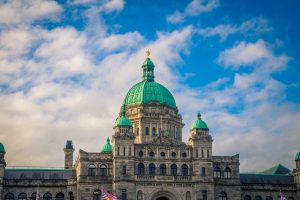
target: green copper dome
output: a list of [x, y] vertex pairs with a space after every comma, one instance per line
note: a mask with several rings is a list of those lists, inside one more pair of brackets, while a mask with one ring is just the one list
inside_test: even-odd
[[107, 138], [107, 142], [103, 148], [102, 149], [102, 153], [111, 153], [112, 151], [112, 145], [110, 144], [110, 140], [111, 139]]
[[154, 65], [150, 58], [146, 58], [145, 62], [144, 62], [142, 67], [143, 69], [143, 81], [136, 84], [129, 90], [123, 102], [125, 106], [131, 105], [135, 105], [144, 103], [148, 103], [152, 101], [158, 102], [158, 103], [167, 105], [168, 106], [174, 108], [176, 108], [176, 103], [174, 98], [170, 91], [162, 85], [154, 81]]
[[5, 149], [3, 144], [0, 142], [0, 153], [5, 153]]
[[116, 119], [115, 126], [132, 126], [132, 124], [130, 120], [126, 117], [126, 114], [125, 105], [123, 105], [122, 110], [121, 116], [120, 116]]
[[198, 112], [197, 119], [194, 123], [193, 122], [192, 129], [208, 129], [208, 127], [206, 123], [201, 119], [201, 114], [199, 113]]
[[300, 152], [298, 152], [295, 157], [295, 161], [300, 160]]

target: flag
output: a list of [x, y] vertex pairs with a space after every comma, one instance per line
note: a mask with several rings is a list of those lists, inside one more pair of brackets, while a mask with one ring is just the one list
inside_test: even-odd
[[103, 193], [101, 193], [105, 196], [105, 200], [117, 200], [117, 197], [111, 193], [107, 191], [103, 191]]
[[280, 200], [287, 200], [285, 196], [282, 194], [281, 189], [280, 191]]
[[40, 196], [39, 191], [37, 191], [36, 196], [36, 200], [40, 200]]

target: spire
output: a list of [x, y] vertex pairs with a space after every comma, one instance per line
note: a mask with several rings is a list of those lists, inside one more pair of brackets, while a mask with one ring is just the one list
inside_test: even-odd
[[201, 114], [202, 113], [198, 112], [197, 116], [200, 121], [201, 119]]
[[143, 70], [143, 80], [146, 81], [154, 81], [154, 65], [150, 58], [149, 59], [150, 54], [150, 50], [148, 49], [147, 48], [146, 55], [147, 56], [142, 66]]

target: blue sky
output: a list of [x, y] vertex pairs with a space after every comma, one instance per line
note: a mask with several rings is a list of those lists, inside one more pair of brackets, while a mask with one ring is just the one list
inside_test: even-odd
[[7, 152], [6, 157], [8, 166], [63, 166], [63, 147], [67, 139], [72, 139], [76, 150], [82, 149], [94, 152], [100, 151], [108, 136], [113, 134], [112, 128], [123, 100], [130, 87], [141, 79], [141, 65], [145, 58], [145, 52], [148, 47], [151, 52], [151, 58], [156, 66], [155, 70], [156, 80], [166, 86], [174, 94], [179, 111], [182, 115], [185, 124], [183, 135], [185, 142], [189, 135], [189, 128], [195, 119], [197, 112], [201, 111], [203, 118], [207, 123], [214, 139], [213, 150], [214, 155], [229, 155], [240, 154], [241, 171], [260, 171], [273, 165], [281, 163], [292, 169], [294, 165], [294, 156], [300, 149], [300, 124], [300, 71], [299, 64], [300, 40], [298, 1], [237, 1], [225, 0], [161, 1], [90, 0], [58, 1], [45, 1], [41, 0], [27, 1], [11, 0], [13, 1], [0, 1], [0, 96], [0, 140], [5, 146]]

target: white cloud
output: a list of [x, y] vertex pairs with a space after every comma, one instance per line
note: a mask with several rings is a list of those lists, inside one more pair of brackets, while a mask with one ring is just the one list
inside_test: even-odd
[[182, 13], [178, 11], [176, 11], [172, 14], [168, 16], [167, 17], [167, 21], [170, 23], [175, 24], [183, 22], [186, 17], [195, 16], [197, 16], [203, 13], [209, 12], [213, 10], [219, 6], [219, 1], [217, 0], [192, 0], [194, 1], [190, 2]]
[[105, 4], [104, 7], [104, 12], [120, 11], [123, 9], [125, 2], [122, 0], [111, 0]]
[[29, 1], [23, 0], [10, 0], [12, 1], [8, 1], [0, 6], [0, 25], [15, 25], [21, 23], [30, 23], [35, 20], [39, 20], [47, 18], [52, 18], [62, 11], [62, 9], [59, 5], [59, 4], [54, 1], [38, 0], [33, 0]]

